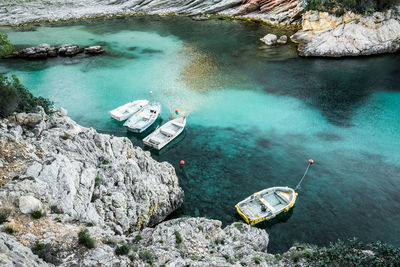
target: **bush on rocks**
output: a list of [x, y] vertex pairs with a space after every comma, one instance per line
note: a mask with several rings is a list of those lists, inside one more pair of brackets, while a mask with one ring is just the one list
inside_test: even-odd
[[87, 228], [84, 228], [80, 230], [78, 234], [78, 238], [79, 244], [83, 245], [88, 248], [91, 249], [95, 247], [95, 240], [91, 237]]
[[53, 102], [45, 98], [41, 97], [36, 97], [31, 94], [20, 82], [18, 78], [14, 75], [8, 77], [0, 74], [0, 117], [6, 117], [13, 112], [22, 112], [29, 113], [36, 112], [37, 106], [42, 106], [44, 110], [47, 114], [50, 114], [53, 107]]

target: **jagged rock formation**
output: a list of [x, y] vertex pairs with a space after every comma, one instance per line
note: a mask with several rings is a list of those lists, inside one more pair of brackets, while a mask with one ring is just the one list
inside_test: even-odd
[[37, 46], [25, 48], [20, 51], [13, 52], [11, 55], [7, 56], [7, 58], [13, 57], [24, 58], [37, 59], [50, 57], [63, 56], [74, 56], [80, 53], [84, 52], [87, 54], [91, 54], [93, 55], [103, 53], [104, 51], [101, 46], [92, 46], [84, 48], [80, 47], [77, 45], [70, 44], [66, 44], [58, 46], [51, 46], [48, 44], [41, 44]]
[[[163, 220], [183, 202], [183, 191], [179, 186], [174, 168], [167, 162], [159, 163], [151, 158], [150, 153], [132, 145], [128, 139], [101, 134], [92, 129], [84, 128], [65, 116], [66, 112], [62, 110], [48, 117], [42, 110], [39, 114], [17, 114], [0, 121], [0, 143], [2, 148], [1, 159], [3, 163], [0, 192], [0, 202], [8, 202], [18, 209], [22, 198], [30, 196], [40, 200], [44, 212], [50, 216], [57, 216], [63, 221], [71, 221], [92, 222], [110, 229], [119, 234], [128, 233], [146, 226], [152, 226]], [[14, 155], [16, 148], [20, 153]]]
[[298, 0], [243, 0], [243, 6], [233, 15], [238, 16], [244, 16], [242, 15], [252, 16], [252, 12], [264, 14], [264, 18], [273, 23], [289, 24], [299, 19], [304, 9], [303, 2]]
[[291, 40], [299, 44], [298, 49], [300, 56], [324, 56], [333, 57], [350, 56], [369, 55], [382, 53], [395, 52], [400, 49], [400, 18], [398, 14], [395, 10], [389, 10], [386, 12], [376, 12], [370, 16], [363, 16], [349, 12], [340, 17], [336, 17], [325, 12], [310, 11], [303, 15], [302, 30], [291, 36]]
[[0, 25], [15, 25], [34, 21], [66, 19], [120, 14], [143, 13], [153, 14], [168, 13], [174, 13], [190, 15], [207, 14], [213, 14], [218, 13], [232, 15], [244, 15], [265, 20], [271, 23], [289, 24], [299, 19], [299, 15], [303, 9], [302, 5], [296, 0], [281, 0], [275, 3], [275, 0], [270, 0], [252, 1], [257, 3], [257, 8], [253, 8], [251, 4], [246, 1], [240, 0], [220, 0], [216, 1], [210, 0], [182, 0], [178, 1], [166, 0], [151, 0], [147, 1], [131, 0], [115, 0], [111, 1], [105, 0], [54, 0], [50, 1], [40, 0], [34, 0], [30, 1], [20, 0], [10, 1], [4, 0], [0, 0]]

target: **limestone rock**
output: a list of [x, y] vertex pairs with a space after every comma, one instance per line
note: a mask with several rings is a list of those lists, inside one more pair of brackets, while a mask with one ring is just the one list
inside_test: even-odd
[[386, 12], [376, 12], [372, 15], [368, 16], [363, 16], [349, 12], [340, 17], [336, 17], [325, 12], [308, 11], [303, 17], [302, 30], [291, 36], [291, 40], [299, 44], [298, 50], [300, 56], [325, 56], [332, 57], [351, 56], [368, 55], [393, 52], [400, 50], [400, 17], [390, 10]]
[[1, 232], [0, 233], [0, 266], [6, 267], [19, 266], [50, 266], [37, 256], [32, 253], [31, 249], [22, 245], [22, 244], [16, 241], [14, 237]]
[[277, 42], [277, 36], [273, 34], [267, 34], [267, 35], [260, 39], [263, 42], [267, 45], [275, 45]]
[[21, 196], [19, 199], [19, 207], [20, 211], [24, 214], [29, 214], [33, 212], [34, 211], [38, 210], [42, 211], [42, 205], [40, 201], [36, 198], [32, 196]]
[[[7, 121], [7, 128], [0, 128], [0, 136], [4, 137], [0, 142], [16, 142], [22, 147], [29, 147], [29, 152], [20, 151], [25, 154], [21, 159], [22, 168], [17, 173], [13, 173], [12, 178], [16, 175], [22, 178], [9, 182], [0, 188], [0, 199], [6, 199], [18, 207], [21, 197], [32, 196], [41, 201], [44, 211], [48, 214], [59, 213], [63, 221], [74, 221], [93, 222], [121, 234], [148, 226], [152, 226], [163, 220], [182, 203], [184, 194], [178, 183], [178, 179], [172, 166], [166, 162], [160, 163], [153, 160], [151, 156], [138, 147], [134, 147], [128, 139], [98, 133], [94, 130], [82, 127], [66, 116], [66, 112], [60, 110], [39, 123], [34, 129], [25, 125], [25, 120], [18, 120]], [[21, 114], [16, 114], [17, 119]]]
[[85, 53], [90, 54], [99, 54], [104, 52], [104, 51], [101, 46], [90, 46], [84, 49], [84, 51]]
[[278, 44], [286, 44], [287, 42], [287, 36], [286, 35], [282, 35], [277, 41]]

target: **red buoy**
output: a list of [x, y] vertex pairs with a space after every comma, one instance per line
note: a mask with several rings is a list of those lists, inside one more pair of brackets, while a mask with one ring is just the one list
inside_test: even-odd
[[149, 94], [152, 94], [154, 92], [150, 91], [149, 90]]
[[309, 159], [308, 162], [309, 164], [313, 164], [314, 163], [313, 159]]
[[180, 111], [177, 109], [175, 109], [175, 113], [178, 113]]
[[185, 164], [184, 160], [181, 160], [180, 163], [181, 167], [182, 166]]

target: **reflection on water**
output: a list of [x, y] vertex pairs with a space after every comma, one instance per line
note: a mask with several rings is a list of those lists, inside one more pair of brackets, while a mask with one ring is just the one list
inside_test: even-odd
[[[263, 48], [259, 38], [275, 29], [262, 24], [210, 20], [199, 23], [188, 18], [151, 16], [120, 19], [83, 21], [49, 26], [35, 27], [35, 31], [8, 31], [11, 41], [19, 45], [74, 43], [85, 46], [99, 44], [105, 46], [106, 54], [94, 57], [57, 58], [39, 61], [7, 60], [0, 65], [0, 72], [15, 73], [33, 93], [51, 98], [57, 105], [67, 108], [71, 117], [84, 126], [93, 127], [105, 133], [129, 137], [133, 144], [143, 147], [142, 140], [151, 130], [141, 135], [129, 134], [121, 124], [109, 118], [108, 111], [135, 99], [158, 100], [162, 105], [162, 119], [166, 121], [173, 117], [174, 109], [179, 109], [179, 114], [187, 116], [186, 132], [159, 153], [150, 150], [155, 159], [173, 164], [186, 195], [182, 207], [171, 216], [203, 216], [220, 220], [225, 224], [240, 220], [234, 207], [236, 203], [253, 193], [271, 186], [295, 186], [303, 173], [309, 157], [316, 161], [303, 184], [294, 209], [273, 221], [257, 225], [270, 233], [269, 252], [286, 251], [295, 241], [326, 245], [339, 238], [345, 239], [355, 236], [364, 241], [381, 240], [399, 246], [398, 223], [400, 219], [399, 191], [400, 155], [400, 91], [400, 55], [331, 60], [297, 58], [293, 44]], [[179, 165], [180, 160], [186, 160], [183, 169]]]

